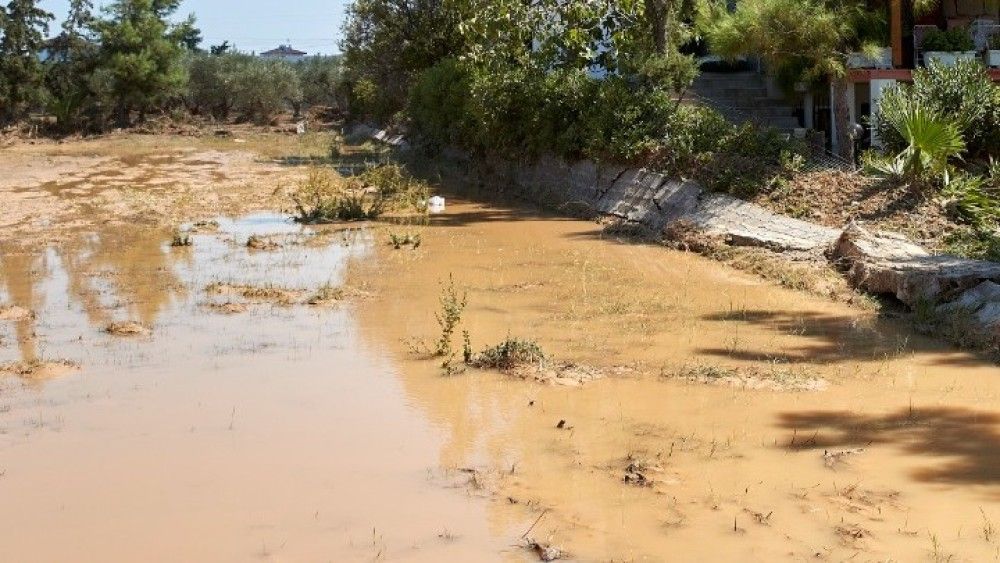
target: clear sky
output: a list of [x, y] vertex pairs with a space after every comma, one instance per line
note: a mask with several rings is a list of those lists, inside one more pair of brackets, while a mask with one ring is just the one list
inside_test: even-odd
[[[339, 50], [337, 45], [344, 16], [344, 10], [351, 0], [184, 0], [177, 15], [185, 17], [192, 12], [196, 15], [204, 39], [203, 48], [228, 40], [241, 50], [261, 52], [290, 41], [295, 48], [314, 54], [336, 54]], [[52, 28], [53, 35], [67, 12], [68, 0], [40, 0], [41, 6], [56, 15], [57, 19]], [[108, 4], [107, 0], [96, 0], [95, 5]]]

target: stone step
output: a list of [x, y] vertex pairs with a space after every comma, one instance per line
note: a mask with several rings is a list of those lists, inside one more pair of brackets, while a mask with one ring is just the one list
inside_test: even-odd
[[703, 72], [696, 77], [696, 82], [718, 84], [722, 83], [749, 84], [756, 82], [762, 84], [766, 83], [765, 77], [759, 73], [753, 72], [717, 73], [707, 72]]
[[791, 116], [786, 117], [771, 117], [763, 120], [762, 124], [766, 126], [785, 131], [791, 131], [801, 126], [797, 117]]
[[761, 117], [786, 117], [793, 116], [793, 110], [790, 106], [780, 105], [773, 105], [775, 106], [759, 107], [735, 107], [734, 109], [739, 112]]
[[793, 109], [784, 98], [769, 96], [766, 77], [754, 72], [742, 72], [740, 73], [702, 73], [695, 81], [691, 89], [692, 93], [706, 100], [708, 104], [714, 106], [731, 120], [739, 122], [752, 121], [766, 127], [771, 127], [789, 132], [801, 125], [793, 114]]
[[767, 88], [763, 87], [726, 87], [720, 88], [708, 86], [696, 86], [691, 89], [696, 93], [708, 97], [714, 97], [732, 99], [749, 99], [768, 98]]

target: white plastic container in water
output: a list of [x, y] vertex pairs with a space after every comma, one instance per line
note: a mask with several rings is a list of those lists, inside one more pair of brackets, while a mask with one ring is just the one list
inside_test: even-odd
[[428, 201], [428, 211], [432, 213], [439, 213], [444, 212], [446, 206], [446, 202], [445, 198], [438, 196], [432, 196]]

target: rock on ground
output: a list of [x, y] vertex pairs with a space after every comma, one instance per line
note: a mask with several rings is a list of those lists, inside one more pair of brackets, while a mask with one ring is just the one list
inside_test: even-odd
[[1000, 264], [945, 255], [933, 255], [899, 235], [888, 233], [873, 233], [853, 223], [844, 230], [831, 252], [830, 257], [845, 269], [850, 280], [855, 286], [875, 294], [891, 294], [910, 307], [926, 302], [947, 302], [957, 298], [970, 289], [986, 281], [1000, 280]]

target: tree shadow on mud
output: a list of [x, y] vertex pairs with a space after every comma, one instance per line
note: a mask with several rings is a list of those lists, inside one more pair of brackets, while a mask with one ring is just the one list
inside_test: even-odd
[[828, 364], [846, 361], [879, 361], [912, 353], [934, 353], [934, 357], [926, 358], [929, 364], [941, 366], [990, 366], [996, 364], [983, 355], [958, 350], [948, 344], [918, 334], [904, 326], [882, 319], [804, 311], [800, 312], [773, 310], [736, 310], [706, 315], [701, 319], [712, 322], [741, 323], [762, 327], [779, 334], [806, 338], [809, 342], [793, 346], [786, 346], [780, 351], [767, 351], [742, 348], [701, 348], [699, 353], [749, 361], [764, 361], [790, 363]]
[[882, 415], [868, 415], [842, 411], [816, 411], [783, 413], [779, 417], [779, 426], [793, 432], [783, 448], [793, 451], [811, 449], [866, 447], [870, 445], [896, 445], [906, 453], [942, 458], [938, 464], [912, 470], [911, 475], [916, 481], [951, 484], [1000, 484], [1000, 414], [994, 412], [951, 407], [911, 408]]

